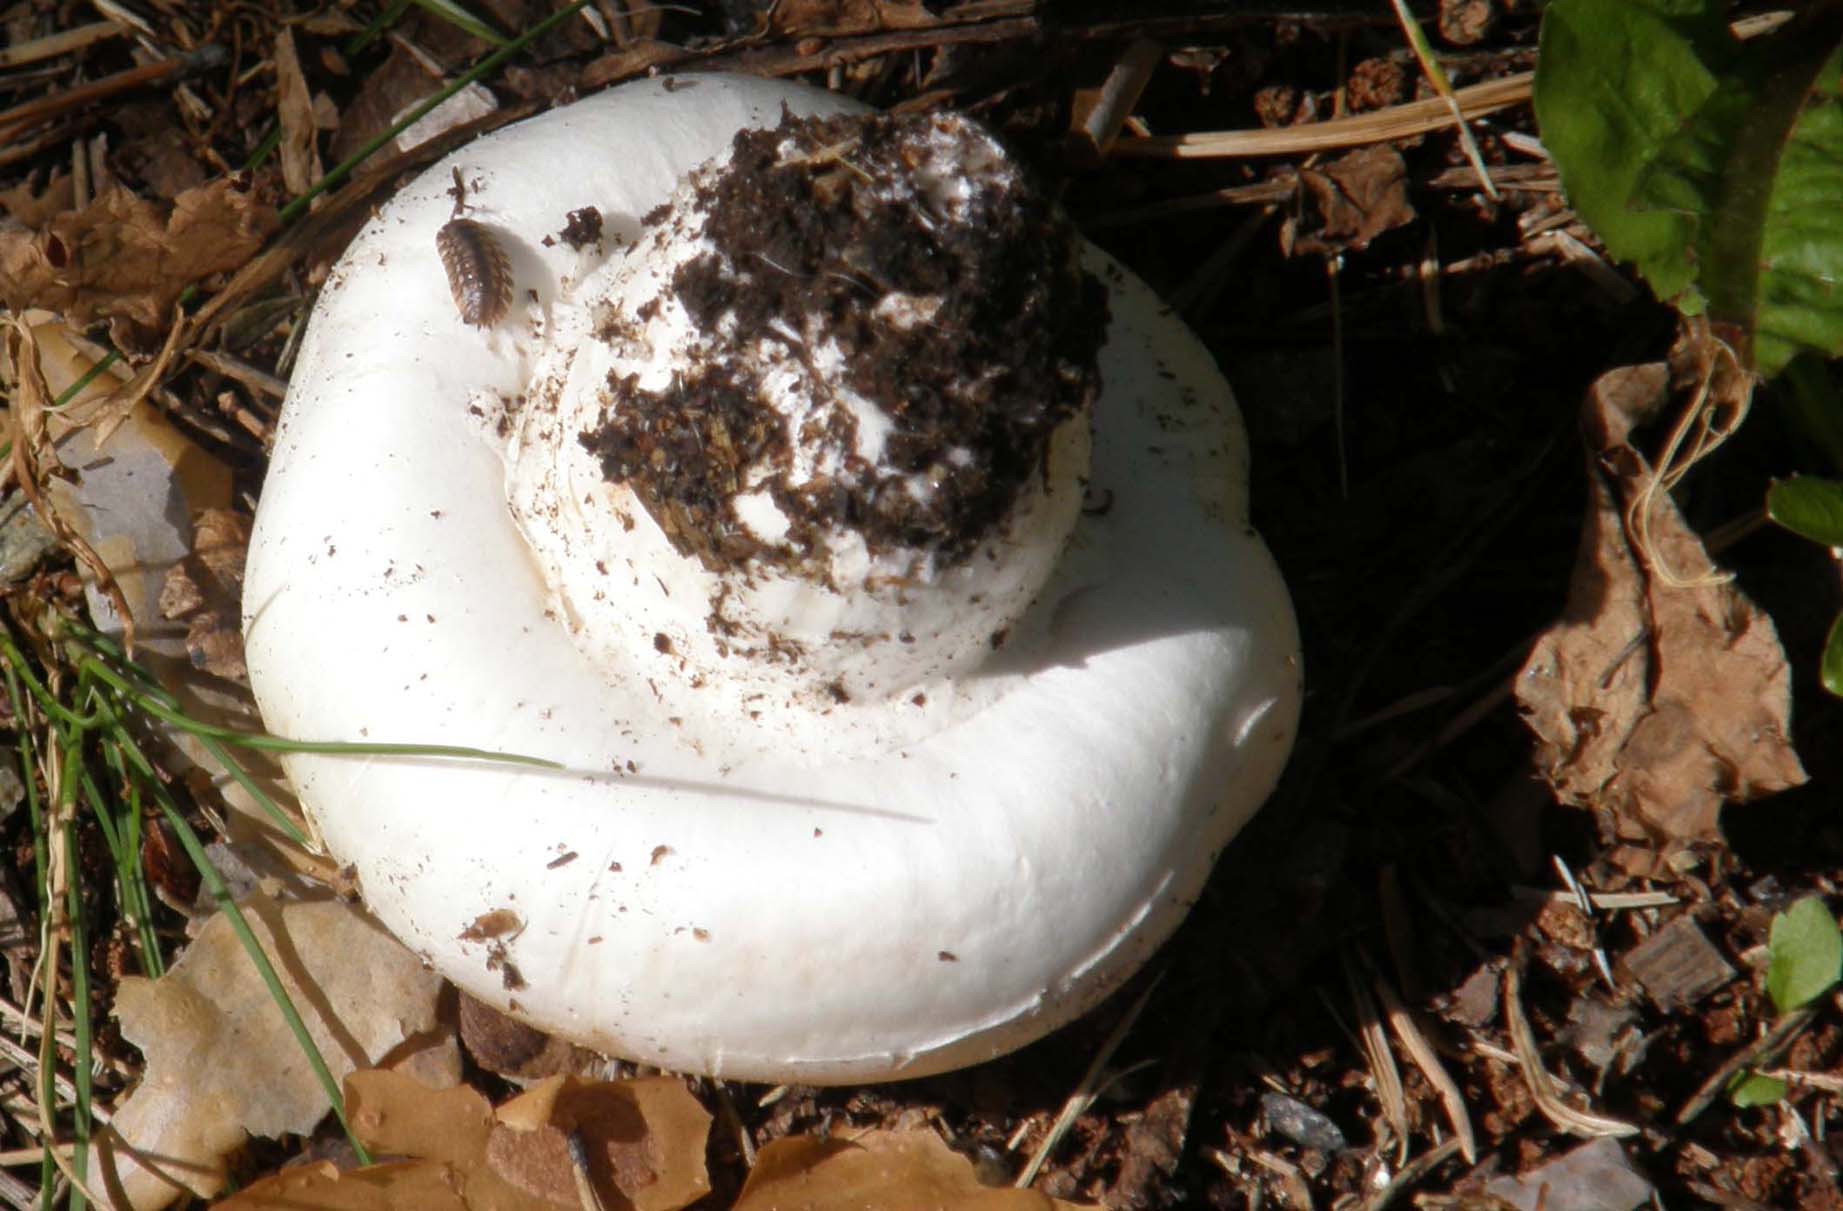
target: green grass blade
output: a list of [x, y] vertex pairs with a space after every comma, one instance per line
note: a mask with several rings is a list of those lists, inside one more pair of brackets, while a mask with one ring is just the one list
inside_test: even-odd
[[0, 629], [0, 662], [7, 666], [9, 682], [15, 672], [32, 696], [53, 722], [77, 732], [86, 731], [99, 725], [104, 721], [101, 713], [86, 717], [78, 715], [64, 706], [34, 674], [24, 655], [6, 632]]
[[347, 57], [354, 56], [382, 36], [408, 9], [411, 0], [392, 0], [362, 31], [351, 39], [342, 50]]
[[110, 368], [119, 357], [119, 352], [111, 348], [86, 371], [58, 395], [51, 406], [53, 411], [63, 409], [87, 387]]
[[130, 921], [142, 970], [148, 976], [157, 976], [163, 968], [151, 915], [151, 903], [140, 858], [141, 838], [138, 819], [141, 808], [138, 791], [122, 766], [118, 755], [112, 756], [108, 743], [103, 741], [104, 759], [130, 801], [121, 821], [116, 819], [94, 777], [86, 769], [82, 776], [84, 794], [111, 855], [120, 909]]
[[433, 16], [497, 48], [504, 48], [507, 44], [507, 39], [483, 20], [452, 0], [414, 0], [415, 5]]
[[[105, 738], [103, 745], [104, 756], [112, 772], [128, 797], [128, 812], [130, 847], [138, 855], [141, 851], [144, 818], [148, 809], [140, 778], [131, 774], [119, 742], [113, 738]], [[164, 955], [152, 919], [152, 898], [148, 896], [144, 873], [139, 883], [142, 899], [139, 908], [143, 915], [139, 930], [143, 972], [152, 979], [165, 973]]]
[[199, 738], [257, 751], [284, 753], [306, 753], [337, 756], [375, 756], [469, 760], [550, 769], [564, 768], [559, 762], [533, 756], [463, 746], [376, 742], [302, 741], [203, 723], [139, 690], [100, 661], [89, 658], [82, 667], [128, 697], [136, 708], [155, 718]]
[[69, 1197], [69, 1211], [86, 1211], [89, 1202], [82, 1189], [86, 1183], [92, 1124], [92, 1028], [90, 1008], [89, 935], [82, 895], [82, 886], [74, 808], [77, 785], [81, 779], [82, 748], [67, 749], [62, 792], [67, 800], [62, 811], [67, 887], [67, 924], [71, 956], [71, 994], [75, 1041], [74, 1074], [75, 1097], [72, 1112], [72, 1146], [71, 1167], [75, 1177]]
[[243, 168], [244, 172], [251, 172], [257, 169], [279, 148], [282, 136], [282, 131], [279, 121], [274, 123], [252, 151]]
[[289, 840], [305, 848], [313, 848], [312, 841], [281, 805], [277, 803], [230, 753], [222, 742], [215, 738], [198, 737], [200, 743], [227, 775], [249, 794], [266, 816]]

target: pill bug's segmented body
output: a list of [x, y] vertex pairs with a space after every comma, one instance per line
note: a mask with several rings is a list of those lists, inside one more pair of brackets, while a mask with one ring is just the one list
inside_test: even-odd
[[508, 261], [498, 239], [490, 229], [472, 219], [456, 218], [445, 224], [436, 235], [436, 243], [456, 307], [465, 323], [482, 328], [495, 326], [505, 315], [511, 302], [513, 284]]

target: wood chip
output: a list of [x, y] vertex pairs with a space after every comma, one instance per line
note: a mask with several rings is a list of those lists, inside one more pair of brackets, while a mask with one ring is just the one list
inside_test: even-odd
[[1163, 55], [1163, 47], [1151, 38], [1140, 37], [1127, 46], [1099, 89], [1078, 91], [1074, 98], [1071, 135], [1084, 159], [1097, 163], [1116, 142], [1123, 124], [1133, 110]]
[[1621, 969], [1643, 987], [1651, 1000], [1663, 1013], [1689, 1007], [1733, 980], [1736, 973], [1717, 948], [1707, 938], [1691, 914], [1677, 916], [1626, 954], [1621, 961]]

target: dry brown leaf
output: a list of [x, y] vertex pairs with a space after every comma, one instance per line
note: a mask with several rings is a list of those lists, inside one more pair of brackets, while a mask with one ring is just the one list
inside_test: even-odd
[[206, 167], [206, 158], [198, 154], [194, 136], [183, 124], [174, 122], [170, 99], [156, 94], [111, 106], [111, 125], [120, 143], [113, 144], [107, 161], [129, 179], [136, 181], [143, 194], [171, 201], [189, 189], [204, 186], [215, 174]]
[[[209, 1198], [225, 1184], [225, 1157], [251, 1135], [274, 1136], [309, 1133], [329, 1109], [328, 1100], [226, 917], [211, 918], [168, 973], [158, 980], [124, 977], [117, 992], [116, 1009], [123, 1037], [142, 1049], [146, 1062], [141, 1083], [115, 1113], [109, 1133], [99, 1143], [97, 1186], [117, 1209], [152, 1211], [189, 1192]], [[440, 979], [370, 919], [343, 901], [280, 904], [255, 896], [241, 902], [246, 917], [335, 1076], [375, 1062], [406, 1039], [436, 1029]]]
[[485, 1152], [488, 1165], [507, 1182], [558, 1206], [574, 1207], [578, 1204], [577, 1185], [571, 1174], [570, 1137], [576, 1136], [603, 1205], [611, 1209], [631, 1206], [636, 1211], [674, 1211], [710, 1192], [704, 1157], [711, 1117], [677, 1078], [661, 1077], [609, 1082], [556, 1075], [501, 1106]]
[[6, 414], [11, 476], [42, 521], [90, 575], [101, 596], [121, 620], [123, 645], [131, 655], [134, 648], [133, 615], [117, 577], [71, 516], [72, 511], [51, 492], [54, 485], [63, 483], [66, 470], [61, 462], [53, 432], [54, 401], [34, 329], [21, 317], [0, 316], [0, 325], [6, 331], [0, 360], [1, 375], [11, 387], [11, 406]]
[[206, 509], [194, 522], [192, 552], [169, 570], [159, 594], [160, 616], [187, 624], [185, 646], [193, 666], [233, 681], [244, 682], [247, 676], [240, 627], [240, 606], [249, 523], [242, 515], [226, 509]]
[[341, 1174], [331, 1163], [323, 1162], [286, 1170], [257, 1182], [232, 1197], [216, 1204], [217, 1211], [467, 1211], [467, 1205], [454, 1185], [454, 1172], [442, 1163], [421, 1160], [374, 1165]]
[[80, 326], [100, 318], [125, 320], [140, 332], [140, 345], [158, 344], [149, 334], [164, 331], [178, 296], [187, 286], [217, 273], [237, 269], [256, 253], [276, 224], [274, 211], [224, 178], [181, 194], [169, 208], [158, 206], [115, 186], [80, 211], [65, 210], [33, 230], [0, 230], [0, 304], [17, 311], [36, 306], [60, 313], [67, 322]]
[[34, 190], [29, 181], [0, 192], [0, 209], [11, 219], [29, 228], [36, 228], [74, 205], [74, 179], [60, 168], [54, 170], [46, 185], [42, 189]]
[[1079, 1207], [1032, 1190], [980, 1185], [971, 1160], [951, 1150], [933, 1131], [871, 1131], [852, 1138], [797, 1137], [775, 1141], [762, 1148], [733, 1211], [917, 1211], [1056, 1211]]
[[588, 1075], [605, 1063], [600, 1055], [538, 1030], [504, 1014], [464, 992], [459, 993], [458, 1023], [461, 1040], [468, 1053], [482, 1069], [523, 1082], [559, 1075]]
[[[190, 512], [230, 502], [231, 480], [228, 468], [151, 409], [135, 407], [138, 374], [126, 382], [106, 372], [55, 411], [49, 406], [95, 366], [95, 356], [58, 320], [17, 324], [0, 377], [14, 384], [14, 473], [33, 476], [41, 514], [84, 563], [93, 619], [102, 630], [131, 639], [129, 620], [151, 627], [157, 617], [156, 596], [161, 578], [191, 547]], [[144, 633], [158, 646], [159, 627]]]
[[339, 127], [332, 138], [328, 153], [337, 159], [344, 159], [391, 124], [394, 116], [438, 90], [442, 83], [417, 57], [394, 42], [386, 59], [375, 68], [367, 72], [356, 93], [341, 110]]
[[350, 1073], [344, 1082], [347, 1116], [353, 1132], [367, 1147], [377, 1153], [409, 1156], [462, 1168], [480, 1163], [492, 1125], [492, 1107], [486, 1098], [467, 1084], [436, 1092], [400, 1073], [382, 1070], [363, 1070]]
[[[1790, 674], [1772, 622], [1731, 583], [1709, 581], [1678, 588], [1659, 582], [1635, 551], [1623, 518], [1652, 473], [1629, 441], [1631, 429], [1669, 399], [1669, 369], [1654, 364], [1613, 370], [1594, 383], [1583, 410], [1592, 496], [1565, 613], [1538, 641], [1516, 682], [1519, 705], [1538, 742], [1537, 763], [1561, 801], [1609, 813], [1619, 835], [1630, 841], [1680, 841], [1712, 836], [1723, 801], [1746, 801], [1802, 783], [1806, 776], [1789, 740]], [[1649, 528], [1653, 548], [1678, 574], [1692, 576], [1713, 566], [1666, 492], [1652, 498]]]
[[1362, 249], [1381, 234], [1412, 221], [1416, 214], [1408, 199], [1405, 161], [1392, 147], [1378, 146], [1351, 151], [1323, 165], [1300, 171], [1300, 178], [1311, 207], [1308, 213], [1288, 218], [1282, 229], [1282, 247], [1288, 256], [1304, 253], [1326, 255]]
[[291, 195], [300, 196], [317, 183], [323, 172], [317, 149], [317, 128], [312, 97], [300, 64], [291, 31], [285, 24], [276, 38], [273, 57], [277, 82], [277, 105], [282, 136], [279, 148], [284, 182]]
[[481, 1094], [463, 1085], [437, 1093], [396, 1072], [353, 1072], [346, 1082], [347, 1114], [356, 1135], [374, 1152], [409, 1155], [412, 1163], [374, 1166], [304, 1184], [285, 1174], [263, 1180], [219, 1206], [219, 1211], [248, 1211], [284, 1207], [298, 1211], [425, 1211], [424, 1198], [434, 1191], [438, 1206], [477, 1211], [553, 1211], [580, 1207], [567, 1141], [572, 1132], [582, 1143], [589, 1179], [607, 1211], [675, 1211], [710, 1192], [705, 1160], [710, 1117], [676, 1078], [652, 1078], [621, 1082], [592, 1082], [556, 1077], [494, 1111]]

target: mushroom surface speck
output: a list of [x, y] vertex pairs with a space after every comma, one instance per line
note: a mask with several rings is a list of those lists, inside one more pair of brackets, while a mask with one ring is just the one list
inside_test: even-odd
[[[249, 549], [244, 621], [251, 681], [272, 732], [466, 745], [553, 759], [560, 771], [430, 759], [288, 755], [288, 773], [330, 853], [356, 868], [366, 902], [396, 934], [474, 996], [575, 1042], [656, 1065], [734, 1079], [836, 1083], [923, 1076], [1007, 1052], [1070, 1020], [1118, 986], [1177, 925], [1223, 847], [1270, 791], [1289, 750], [1299, 704], [1298, 642], [1285, 586], [1246, 517], [1246, 449], [1232, 395], [1206, 351], [1136, 278], [1075, 235], [988, 133], [956, 115], [877, 116], [834, 94], [751, 77], [703, 76], [625, 85], [486, 136], [438, 164], [381, 210], [328, 279], [300, 352]], [[492, 325], [471, 325], [450, 300], [435, 236], [454, 218], [457, 170], [470, 223], [503, 254], [513, 300]]]

